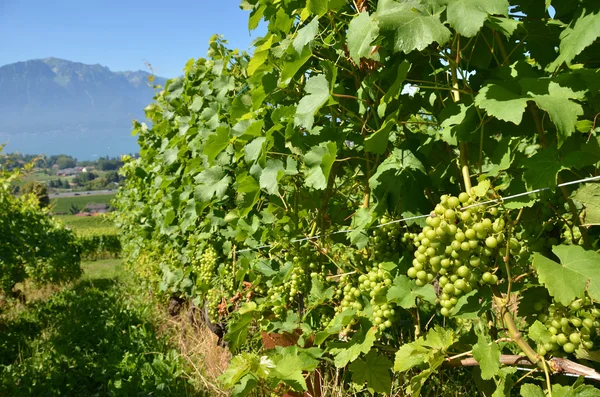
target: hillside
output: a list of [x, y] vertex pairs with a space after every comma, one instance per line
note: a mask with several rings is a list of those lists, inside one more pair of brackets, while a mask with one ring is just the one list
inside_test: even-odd
[[[9, 149], [27, 152], [42, 151], [51, 155], [56, 146], [67, 147], [77, 141], [72, 149], [77, 150], [90, 145], [102, 138], [107, 138], [105, 150], [98, 155], [117, 154], [135, 149], [135, 141], [129, 135], [132, 118], [144, 118], [143, 109], [153, 98], [154, 90], [148, 83], [149, 73], [142, 71], [114, 72], [102, 65], [91, 65], [55, 58], [45, 58], [10, 64], [0, 67], [0, 141], [10, 141]], [[86, 154], [70, 151], [80, 157], [90, 157]], [[164, 84], [165, 79], [158, 77], [155, 83]], [[123, 150], [117, 150], [118, 146], [123, 146]], [[112, 149], [107, 145], [113, 143]]]

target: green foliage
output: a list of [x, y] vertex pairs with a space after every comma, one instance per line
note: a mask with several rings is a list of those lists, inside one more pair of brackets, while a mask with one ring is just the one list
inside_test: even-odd
[[50, 204], [50, 200], [48, 194], [47, 188], [39, 182], [32, 181], [26, 183], [20, 190], [20, 194], [32, 194], [36, 197], [41, 208], [46, 208]]
[[159, 335], [157, 331], [155, 304], [128, 280], [120, 278], [95, 278], [80, 282], [55, 294], [48, 299], [30, 303], [14, 317], [0, 317], [0, 394], [17, 396], [111, 395], [120, 396], [143, 395], [197, 395], [192, 385], [188, 384], [183, 359], [168, 343], [165, 335]]
[[16, 284], [27, 279], [41, 283], [58, 283], [72, 280], [80, 276], [80, 250], [74, 234], [48, 215], [47, 210], [40, 208], [40, 199], [35, 194], [43, 193], [40, 189], [33, 194], [25, 194], [15, 198], [11, 191], [11, 185], [18, 180], [21, 172], [17, 169], [10, 172], [0, 169], [0, 237], [0, 291], [10, 293]]
[[[597, 263], [600, 234], [595, 224], [595, 191], [575, 192], [576, 184], [557, 189], [557, 183], [598, 175], [599, 150], [594, 121], [600, 111], [596, 30], [586, 28], [598, 10], [594, 2], [553, 2], [554, 20], [543, 3], [525, 0], [295, 1], [285, 2], [245, 0], [251, 30], [263, 19], [268, 32], [256, 41], [252, 56], [228, 49], [220, 37], [211, 38], [208, 58], [188, 61], [183, 77], [168, 81], [145, 111], [153, 126], [135, 122], [141, 157], [127, 160], [121, 171], [126, 180], [116, 199], [124, 254], [133, 269], [148, 276], [162, 292], [189, 299], [208, 308], [211, 322], [221, 325], [235, 355], [223, 383], [241, 396], [253, 389], [271, 393], [308, 388], [297, 369], [274, 370], [280, 358], [276, 349], [260, 349], [269, 334], [280, 343], [304, 350], [317, 345], [319, 362], [326, 367], [350, 368], [351, 375], [339, 382], [345, 393], [367, 388], [379, 393], [388, 386], [389, 366], [394, 361], [393, 385], [415, 395], [432, 385], [450, 353], [470, 351], [480, 362], [478, 379], [498, 395], [510, 393], [515, 369], [500, 366], [500, 355], [522, 350], [534, 362], [537, 357], [523, 331], [537, 320], [546, 328], [551, 312], [568, 314], [562, 304], [577, 297], [585, 308], [566, 319], [562, 332], [593, 346], [599, 335], [594, 324], [598, 281], [585, 263]], [[550, 295], [539, 311], [522, 314], [529, 289], [546, 287]], [[567, 341], [562, 349], [538, 350], [540, 354], [573, 355]], [[500, 199], [529, 189], [543, 189], [510, 201]], [[589, 318], [593, 327], [575, 326]], [[487, 333], [479, 327], [483, 320], [491, 329]], [[516, 343], [498, 343], [504, 337]]]
[[65, 214], [69, 214], [69, 209], [73, 206], [82, 210], [87, 204], [110, 204], [115, 197], [114, 193], [104, 195], [85, 195], [65, 197], [61, 197], [55, 198], [51, 200], [51, 211], [54, 213]]

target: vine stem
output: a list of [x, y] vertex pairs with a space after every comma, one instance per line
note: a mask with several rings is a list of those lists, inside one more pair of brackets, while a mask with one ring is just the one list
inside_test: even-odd
[[492, 290], [496, 299], [500, 309], [503, 313], [502, 317], [507, 327], [510, 336], [517, 345], [526, 355], [530, 361], [541, 369], [545, 368], [540, 362], [540, 357], [530, 345], [523, 339], [522, 335], [518, 329], [510, 312], [506, 308], [506, 299], [502, 295], [496, 286], [492, 286]]
[[542, 358], [541, 362], [543, 366], [544, 371], [547, 385], [548, 392], [548, 396], [551, 397], [552, 397], [552, 392], [550, 376], [549, 372], [548, 367], [546, 364], [545, 359]]
[[[455, 58], [451, 64], [452, 90], [451, 94], [454, 102], [460, 102], [460, 93], [458, 81], [457, 70], [460, 60], [460, 35], [457, 35], [456, 53]], [[469, 193], [472, 187], [468, 163], [467, 143], [461, 142], [459, 143], [460, 157], [460, 166], [465, 187], [465, 191]]]

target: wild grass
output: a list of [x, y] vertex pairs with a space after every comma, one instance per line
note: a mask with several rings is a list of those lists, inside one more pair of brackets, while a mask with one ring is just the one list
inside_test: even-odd
[[208, 395], [194, 386], [188, 374], [194, 371], [170, 341], [174, 336], [160, 321], [159, 307], [151, 295], [123, 271], [118, 260], [83, 263], [85, 275], [77, 282], [55, 289], [26, 302], [13, 302], [0, 313], [0, 396], [97, 396], [106, 395], [125, 396], [142, 395], [165, 396], [185, 396]]
[[50, 204], [52, 208], [52, 213], [64, 213], [68, 214], [71, 207], [73, 205], [82, 210], [86, 204], [110, 204], [110, 201], [114, 198], [114, 194], [108, 194], [106, 195], [85, 195], [69, 197], [61, 197], [55, 198], [50, 200]]

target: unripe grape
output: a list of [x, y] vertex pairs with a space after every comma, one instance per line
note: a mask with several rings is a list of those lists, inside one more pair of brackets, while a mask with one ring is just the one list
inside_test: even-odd
[[486, 246], [492, 249], [496, 248], [498, 243], [497, 239], [495, 237], [491, 236], [487, 238], [486, 238], [485, 242]]
[[563, 345], [563, 348], [564, 352], [569, 354], [574, 352], [575, 350], [575, 345], [572, 343], [567, 343]]

